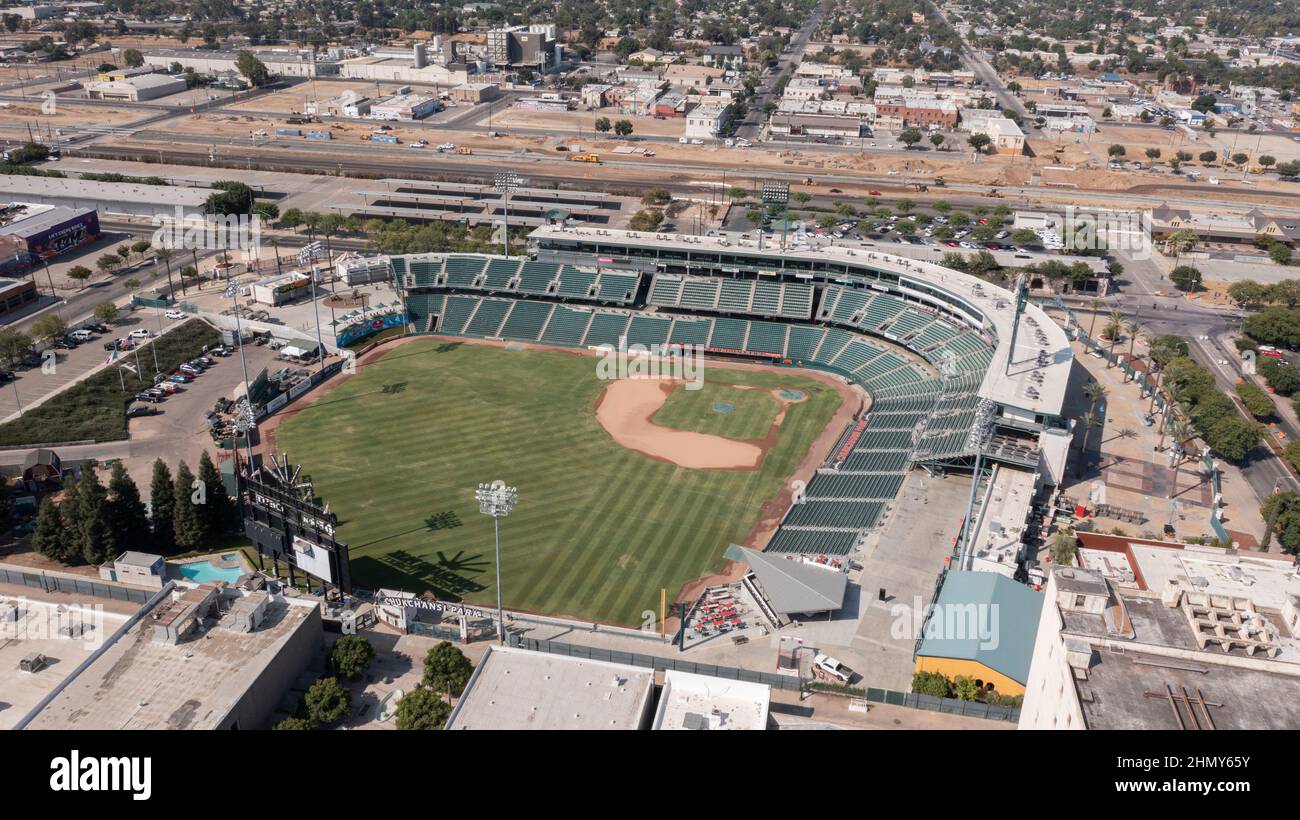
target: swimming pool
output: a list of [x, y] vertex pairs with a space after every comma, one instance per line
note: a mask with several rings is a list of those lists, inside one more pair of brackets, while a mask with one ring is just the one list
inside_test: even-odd
[[217, 566], [206, 560], [191, 562], [180, 564], [177, 568], [182, 577], [190, 581], [201, 583], [216, 581], [222, 581], [233, 584], [245, 573], [242, 567], [225, 568]]

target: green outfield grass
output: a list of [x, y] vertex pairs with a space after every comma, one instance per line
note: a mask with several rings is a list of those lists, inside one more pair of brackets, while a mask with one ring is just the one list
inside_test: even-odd
[[[661, 586], [674, 596], [683, 583], [720, 568], [726, 544], [743, 538], [756, 522], [762, 503], [775, 495], [839, 405], [834, 389], [788, 371], [726, 374], [767, 388], [787, 387], [807, 392], [809, 401], [792, 406], [761, 469], [747, 473], [681, 469], [620, 447], [597, 425], [593, 409], [604, 384], [596, 378], [594, 359], [559, 353], [510, 350], [431, 340], [399, 346], [287, 421], [277, 431], [277, 446], [303, 465], [340, 520], [340, 538], [351, 546], [353, 584], [363, 588], [389, 587], [488, 604], [494, 602], [492, 522], [480, 514], [472, 495], [477, 483], [501, 478], [518, 487], [519, 506], [502, 524], [503, 588], [507, 607], [626, 624], [641, 624], [645, 610], [657, 611]], [[712, 424], [714, 414], [705, 403], [701, 425]]]
[[[768, 390], [748, 389], [709, 380], [707, 378], [701, 389], [689, 390], [683, 385], [675, 389], [652, 419], [657, 425], [743, 440], [763, 438], [767, 435], [782, 405]], [[731, 412], [720, 412], [715, 405], [732, 405]], [[721, 371], [728, 380], [740, 371]]]

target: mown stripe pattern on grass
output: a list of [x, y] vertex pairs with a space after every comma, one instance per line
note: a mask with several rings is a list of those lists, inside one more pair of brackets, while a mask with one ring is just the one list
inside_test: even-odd
[[660, 587], [674, 595], [684, 583], [719, 568], [726, 544], [743, 539], [756, 521], [763, 501], [774, 497], [840, 401], [832, 387], [788, 373], [727, 372], [727, 380], [805, 391], [810, 400], [792, 407], [760, 471], [745, 472], [687, 470], [637, 454], [614, 443], [594, 419], [594, 405], [603, 387], [591, 358], [551, 352], [518, 351], [429, 340], [399, 346], [284, 423], [276, 434], [279, 447], [305, 466], [317, 490], [340, 516], [340, 537], [351, 545], [354, 583], [364, 588], [391, 587], [493, 604], [493, 528], [472, 499], [476, 483], [501, 478], [519, 487], [519, 506], [502, 524], [503, 587], [507, 607], [626, 624], [642, 624], [646, 612], [657, 613]]

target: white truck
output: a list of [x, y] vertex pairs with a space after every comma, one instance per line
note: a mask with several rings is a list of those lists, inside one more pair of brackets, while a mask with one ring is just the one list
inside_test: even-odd
[[814, 671], [816, 675], [837, 683], [849, 684], [853, 678], [855, 673], [836, 659], [823, 653], [817, 653], [814, 658]]

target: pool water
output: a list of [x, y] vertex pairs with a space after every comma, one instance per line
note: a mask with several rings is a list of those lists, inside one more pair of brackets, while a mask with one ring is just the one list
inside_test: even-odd
[[178, 569], [184, 579], [198, 583], [221, 581], [232, 584], [236, 582], [244, 573], [243, 568], [229, 568], [217, 567], [207, 560], [179, 564]]

